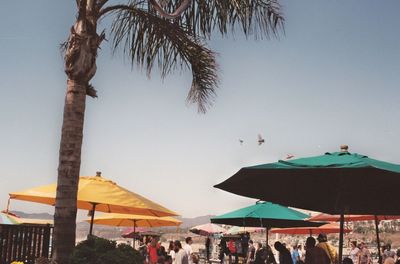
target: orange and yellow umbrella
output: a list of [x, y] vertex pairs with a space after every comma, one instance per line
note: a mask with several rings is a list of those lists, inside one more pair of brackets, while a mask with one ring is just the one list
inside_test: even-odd
[[[118, 226], [128, 226], [133, 227], [133, 237], [136, 233], [136, 227], [155, 227], [174, 226], [178, 227], [182, 222], [177, 219], [168, 216], [166, 217], [160, 217], [139, 215], [125, 214], [107, 213], [93, 219], [85, 220], [88, 222], [94, 221], [92, 222], [99, 225]], [[134, 241], [135, 244], [135, 238]]]
[[[118, 185], [112, 181], [102, 177], [99, 172], [96, 176], [86, 177], [80, 177], [78, 188], [77, 203], [77, 209], [92, 210], [92, 219], [94, 216], [94, 211], [98, 211], [112, 213], [147, 215], [160, 217], [167, 216], [174, 216], [178, 214], [140, 195], [130, 191]], [[55, 203], [57, 183], [49, 185], [41, 186], [18, 192], [9, 193], [10, 199], [23, 200], [45, 204], [54, 205]], [[90, 234], [92, 230], [92, 225], [91, 223]]]

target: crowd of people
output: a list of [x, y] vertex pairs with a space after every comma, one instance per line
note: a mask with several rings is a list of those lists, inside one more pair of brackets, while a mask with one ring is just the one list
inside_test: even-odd
[[[366, 245], [364, 242], [360, 242], [358, 245], [356, 241], [352, 241], [351, 244], [350, 256], [343, 261], [344, 264], [352, 264], [350, 263], [359, 264], [368, 264], [372, 263], [371, 256], [371, 254]], [[382, 262], [380, 263], [387, 264], [400, 264], [400, 250], [397, 250], [397, 252], [393, 251], [390, 244], [386, 244], [386, 245], [382, 247], [381, 258], [382, 256]]]
[[[304, 263], [309, 264], [330, 264], [337, 263], [337, 250], [328, 242], [325, 234], [320, 234], [318, 237], [318, 244], [316, 244], [316, 240], [312, 237], [307, 238], [305, 252], [300, 245], [294, 245], [292, 251], [290, 251], [285, 244], [278, 241], [274, 243], [274, 248], [277, 252], [276, 257], [274, 254], [272, 248], [268, 245], [264, 246], [259, 242], [255, 243], [251, 240], [242, 239], [234, 241], [233, 239], [228, 240], [228, 246], [222, 238], [220, 245], [220, 260], [223, 264], [227, 254], [230, 263], [238, 263], [238, 257], [243, 257], [246, 264], [274, 264], [278, 263], [283, 264], [300, 264]], [[239, 253], [236, 245], [241, 245], [240, 251]]]
[[[307, 238], [304, 249], [303, 249], [301, 245], [294, 245], [291, 250], [283, 243], [279, 242], [280, 241], [275, 242], [274, 247], [277, 253], [275, 255], [269, 245], [264, 246], [259, 242], [255, 243], [251, 240], [248, 241], [247, 250], [243, 250], [244, 263], [249, 264], [274, 264], [278, 263], [283, 264], [339, 264], [337, 249], [328, 242], [326, 234], [319, 234], [318, 238], [309, 237]], [[358, 244], [354, 240], [351, 244], [351, 249], [348, 257], [344, 258], [342, 262], [344, 264], [372, 264], [371, 254], [364, 241]], [[392, 250], [389, 244], [382, 249], [382, 264], [400, 264], [400, 249], [396, 252]], [[237, 250], [233, 247], [234, 243], [230, 240], [227, 247], [221, 246], [220, 255], [221, 264], [224, 263], [225, 255], [229, 255], [229, 264], [234, 263], [238, 263], [237, 259], [238, 255]]]
[[[317, 240], [312, 237], [307, 237], [304, 249], [299, 245], [294, 245], [291, 250], [283, 243], [278, 241], [274, 243], [275, 254], [269, 245], [264, 246], [259, 242], [253, 242], [246, 233], [238, 238], [222, 238], [219, 245], [219, 259], [221, 264], [225, 264], [226, 260], [230, 264], [238, 264], [241, 257], [241, 263], [254, 264], [339, 264], [338, 258], [337, 249], [329, 243], [325, 234], [319, 234]], [[185, 239], [184, 245], [178, 240], [174, 241], [170, 241], [167, 249], [160, 244], [156, 236], [146, 241], [140, 243], [139, 252], [142, 254], [146, 264], [195, 264], [199, 263], [199, 256], [193, 252], [192, 245], [193, 241], [190, 236]], [[342, 264], [372, 264], [371, 253], [364, 242], [358, 243], [352, 240], [349, 256], [343, 259]], [[400, 249], [396, 252], [392, 250], [389, 243], [382, 248], [382, 264], [400, 264]], [[210, 261], [210, 250], [211, 241], [207, 237], [205, 241], [206, 251], [205, 261]]]
[[170, 241], [167, 249], [163, 246], [162, 246], [157, 237], [153, 237], [140, 242], [139, 251], [143, 258], [145, 264], [197, 264], [199, 261], [198, 255], [193, 252], [192, 245], [193, 241], [191, 237], [188, 237], [185, 239], [185, 243], [182, 247], [182, 243], [178, 240]]

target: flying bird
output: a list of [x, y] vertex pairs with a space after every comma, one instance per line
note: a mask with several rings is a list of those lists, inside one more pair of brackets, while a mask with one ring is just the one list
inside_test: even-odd
[[258, 136], [258, 145], [263, 145], [261, 144], [265, 143], [265, 141], [259, 133]]
[[241, 139], [239, 139], [240, 146], [241, 144], [242, 146], [244, 141]]
[[286, 156], [286, 160], [292, 159], [294, 156], [293, 154], [287, 154]]

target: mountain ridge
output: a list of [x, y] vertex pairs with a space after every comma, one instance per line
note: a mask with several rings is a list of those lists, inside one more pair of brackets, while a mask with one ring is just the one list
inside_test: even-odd
[[[215, 215], [203, 215], [205, 216], [189, 217], [175, 217], [179, 220], [182, 221], [180, 228], [188, 228], [199, 225], [208, 223], [210, 222], [210, 218], [214, 216]], [[53, 215], [52, 215], [48, 213], [26, 213], [22, 211], [10, 211], [13, 213], [22, 218], [41, 219], [53, 219]]]

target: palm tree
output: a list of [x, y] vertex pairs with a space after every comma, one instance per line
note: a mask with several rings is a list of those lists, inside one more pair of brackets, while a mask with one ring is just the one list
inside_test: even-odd
[[90, 82], [96, 72], [96, 59], [98, 50], [105, 37], [105, 32], [97, 33], [97, 26], [100, 19], [106, 16], [114, 16], [110, 32], [114, 49], [121, 47], [132, 63], [145, 68], [149, 76], [156, 63], [163, 77], [177, 69], [191, 69], [193, 80], [187, 97], [188, 103], [197, 103], [199, 112], [204, 113], [213, 101], [218, 83], [218, 69], [215, 53], [206, 47], [205, 43], [213, 33], [224, 36], [239, 29], [246, 36], [261, 38], [277, 35], [283, 27], [284, 20], [277, 0], [121, 0], [121, 4], [114, 0], [76, 0], [77, 8], [77, 19], [70, 31], [68, 40], [65, 44], [65, 71], [67, 75], [67, 84], [59, 158], [57, 195], [55, 207], [53, 260], [60, 264], [66, 263], [75, 243], [76, 201], [80, 167], [86, 96], [97, 97], [96, 91]]

